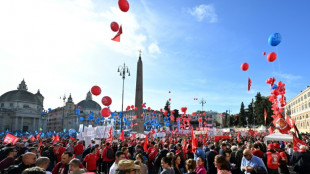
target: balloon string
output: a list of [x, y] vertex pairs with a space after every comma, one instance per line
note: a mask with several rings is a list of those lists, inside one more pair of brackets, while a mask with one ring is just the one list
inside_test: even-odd
[[280, 59], [279, 54], [278, 47], [276, 47], [276, 51], [278, 59], [278, 68], [280, 74], [281, 72]]

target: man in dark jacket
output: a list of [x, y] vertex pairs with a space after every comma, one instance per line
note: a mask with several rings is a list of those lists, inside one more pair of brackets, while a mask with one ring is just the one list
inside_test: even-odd
[[22, 162], [20, 164], [12, 166], [6, 169], [3, 173], [6, 174], [18, 174], [22, 173], [25, 169], [30, 168], [35, 166], [36, 158], [37, 160], [36, 154], [35, 154], [31, 152], [29, 152], [25, 153], [22, 157]]
[[215, 151], [215, 145], [211, 144], [209, 147], [210, 151], [206, 152], [206, 161], [207, 173], [210, 174], [215, 174], [217, 173], [217, 169], [215, 167], [214, 163], [214, 159], [217, 154]]
[[299, 150], [294, 152], [291, 159], [291, 163], [294, 165], [294, 171], [298, 174], [305, 174], [309, 173], [310, 169], [310, 152], [306, 150], [306, 146], [302, 145], [301, 145]]
[[168, 145], [166, 142], [164, 145], [164, 148], [161, 150], [160, 151], [157, 155], [154, 162], [154, 167], [155, 169], [154, 168], [155, 171], [153, 172], [157, 174], [161, 166], [161, 159], [164, 157], [166, 157], [166, 155], [169, 151], [168, 149]]

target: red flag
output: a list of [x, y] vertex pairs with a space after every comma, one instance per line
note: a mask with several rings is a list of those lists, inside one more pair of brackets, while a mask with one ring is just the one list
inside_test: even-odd
[[70, 139], [73, 141], [77, 140], [75, 139], [77, 138], [75, 138], [71, 136], [70, 135]]
[[110, 127], [110, 128], [107, 139], [105, 140], [108, 142], [111, 144], [112, 144], [113, 138], [113, 134], [112, 127]]
[[291, 128], [287, 123], [283, 117], [282, 115], [278, 115], [273, 121], [274, 126], [283, 134], [287, 133]]
[[148, 136], [146, 136], [143, 147], [144, 151], [147, 152], [147, 148], [148, 140]]
[[248, 78], [248, 91], [250, 91], [251, 86], [252, 82], [250, 78]]
[[193, 127], [191, 131], [192, 141], [192, 152], [195, 153], [196, 153], [196, 150], [198, 146], [198, 140], [195, 136], [193, 129]]
[[7, 133], [6, 136], [3, 141], [4, 144], [11, 143], [14, 145], [16, 144], [16, 143], [19, 139], [19, 138], [11, 134]]
[[240, 143], [241, 142], [240, 133], [239, 131], [238, 134], [237, 141]]
[[30, 138], [31, 142], [34, 142], [35, 141], [35, 137], [33, 136]]
[[130, 137], [131, 140], [136, 139], [136, 135], [137, 134], [133, 133], [132, 134]]
[[42, 138], [40, 142], [37, 150], [39, 151], [41, 146], [42, 146]]
[[120, 135], [119, 140], [124, 141], [124, 131], [123, 129]]
[[249, 135], [254, 136], [255, 134], [255, 132], [253, 130], [249, 129]]
[[36, 139], [39, 139], [41, 135], [41, 131], [40, 133], [36, 135]]
[[22, 137], [22, 141], [27, 141], [27, 140], [23, 135]]
[[291, 128], [294, 127], [295, 127], [295, 122], [290, 116], [286, 115], [286, 120], [287, 122]]
[[53, 144], [54, 144], [60, 141], [60, 139], [59, 135], [56, 135], [55, 139], [53, 140]]
[[271, 125], [268, 130], [269, 132], [269, 134], [273, 134], [275, 129], [275, 127], [274, 129]]
[[115, 36], [115, 37], [111, 39], [114, 41], [120, 42], [120, 36], [122, 33], [122, 26], [120, 26], [120, 28], [118, 32]]
[[297, 137], [296, 136], [293, 132], [293, 148], [295, 148], [300, 149], [298, 148], [302, 145], [308, 146], [307, 145], [304, 141], [301, 140]]
[[266, 108], [264, 108], [264, 118], [265, 124], [266, 126], [267, 115]]

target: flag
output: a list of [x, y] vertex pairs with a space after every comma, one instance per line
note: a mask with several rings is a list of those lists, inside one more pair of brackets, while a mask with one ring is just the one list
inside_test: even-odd
[[286, 120], [290, 127], [293, 128], [295, 127], [295, 122], [290, 116], [286, 115]]
[[41, 135], [41, 131], [40, 133], [36, 135], [36, 139], [39, 139]]
[[147, 152], [147, 148], [148, 140], [148, 136], [146, 136], [143, 147], [144, 151]]
[[264, 108], [264, 118], [265, 124], [266, 126], [267, 115], [266, 108]]
[[53, 141], [53, 145], [54, 144], [60, 141], [60, 136], [58, 135], [57, 134]]
[[273, 123], [275, 127], [276, 128], [278, 129], [280, 133], [284, 134], [288, 132], [291, 128], [287, 123], [281, 114], [279, 114], [273, 121]]
[[124, 131], [123, 129], [120, 135], [119, 140], [124, 141]]
[[269, 134], [273, 134], [275, 129], [274, 127], [270, 126], [268, 130], [269, 132]]
[[255, 134], [255, 132], [253, 130], [249, 129], [249, 135], [254, 136]]
[[306, 145], [307, 147], [307, 144], [303, 141], [301, 140], [297, 137], [296, 136], [293, 132], [293, 148], [295, 148], [300, 149], [298, 148], [302, 145]]
[[193, 129], [193, 127], [191, 131], [192, 141], [192, 152], [195, 153], [196, 153], [196, 150], [198, 146], [198, 140], [195, 136]]
[[35, 137], [33, 136], [32, 135], [30, 139], [32, 143], [33, 142], [35, 141]]
[[250, 78], [248, 78], [248, 91], [250, 91], [251, 86], [252, 82]]
[[241, 142], [240, 133], [239, 131], [238, 134], [237, 141], [240, 143]]
[[112, 38], [113, 41], [120, 42], [120, 36], [122, 33], [122, 27], [121, 25], [117, 34], [116, 34], [114, 38]]
[[22, 137], [22, 141], [27, 141], [27, 140], [23, 135]]
[[130, 137], [131, 140], [136, 139], [136, 135], [137, 134], [133, 133], [132, 134]]
[[73, 141], [77, 140], [75, 139], [77, 138], [75, 138], [71, 136], [70, 135], [70, 139]]
[[42, 139], [41, 139], [37, 150], [39, 151], [41, 146], [42, 146]]
[[8, 144], [8, 143], [12, 143], [12, 145], [15, 145], [16, 143], [19, 139], [19, 138], [9, 133], [7, 133], [5, 139], [4, 137], [3, 143]]
[[113, 138], [113, 131], [111, 126], [110, 128], [107, 139], [105, 140], [108, 142], [111, 144], [112, 144]]

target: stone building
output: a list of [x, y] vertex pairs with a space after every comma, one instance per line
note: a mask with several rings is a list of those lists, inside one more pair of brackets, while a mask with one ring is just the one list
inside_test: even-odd
[[[93, 122], [98, 118], [101, 118], [101, 106], [96, 102], [92, 100], [92, 93], [88, 92], [85, 100], [83, 100], [76, 104], [74, 104], [71, 94], [69, 95], [68, 100], [64, 102], [64, 106], [53, 109], [47, 113], [47, 130], [50, 131], [63, 131], [64, 129], [68, 130], [70, 129], [74, 129], [78, 131], [79, 127], [79, 124], [83, 124], [86, 126], [92, 125], [94, 126], [98, 125]], [[79, 116], [77, 112], [78, 107], [80, 107], [81, 108], [79, 114]], [[92, 117], [92, 119], [88, 118]]]
[[36, 94], [29, 92], [26, 84], [24, 80], [22, 80], [17, 89], [12, 91], [7, 92], [0, 96], [0, 132], [7, 130], [14, 131], [18, 130], [23, 131], [31, 131], [40, 130], [40, 128], [45, 129], [46, 121], [44, 115], [42, 114], [44, 97], [42, 95], [39, 89]]
[[310, 88], [308, 85], [307, 88], [303, 91], [302, 91], [292, 99], [289, 101], [287, 103], [285, 107], [285, 112], [286, 114], [291, 116], [291, 118], [295, 120], [295, 124], [301, 133], [302, 132], [310, 132]]

